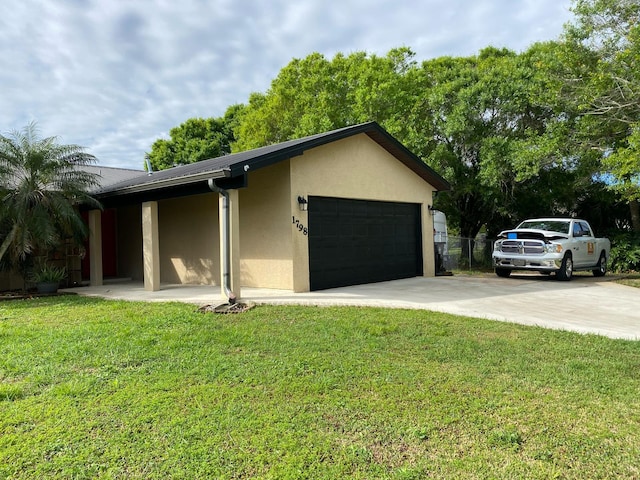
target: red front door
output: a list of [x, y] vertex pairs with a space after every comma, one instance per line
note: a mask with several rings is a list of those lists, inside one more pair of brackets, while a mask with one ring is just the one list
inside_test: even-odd
[[[117, 268], [116, 213], [115, 209], [107, 209], [102, 212], [101, 218], [102, 240], [102, 264], [104, 277], [117, 277]], [[85, 243], [86, 254], [82, 261], [82, 277], [85, 281], [90, 278], [90, 250], [88, 238]], [[88, 212], [82, 212], [83, 221], [88, 222]]]

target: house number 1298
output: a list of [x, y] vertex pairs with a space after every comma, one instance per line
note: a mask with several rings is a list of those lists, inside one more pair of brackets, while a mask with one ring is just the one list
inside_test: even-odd
[[308, 235], [308, 229], [294, 216], [292, 216], [292, 219], [293, 223], [299, 231], [305, 235], [305, 236]]

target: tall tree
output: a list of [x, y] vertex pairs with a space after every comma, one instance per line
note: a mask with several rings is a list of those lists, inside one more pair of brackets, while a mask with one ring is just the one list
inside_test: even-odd
[[584, 115], [580, 125], [583, 135], [580, 142], [584, 150], [596, 150], [600, 152], [601, 170], [613, 188], [629, 203], [633, 228], [640, 232], [640, 0], [575, 0], [573, 10], [576, 16], [575, 21], [567, 26], [564, 37], [568, 47], [567, 63], [575, 65], [591, 65], [590, 70], [579, 76], [568, 78], [568, 84], [573, 87], [571, 93]]
[[35, 123], [31, 123], [21, 131], [15, 131], [7, 136], [0, 135], [0, 262], [5, 266], [16, 267], [25, 262], [35, 253], [45, 253], [50, 249], [59, 246], [63, 239], [73, 236], [78, 242], [86, 238], [87, 230], [76, 208], [80, 203], [100, 206], [89, 194], [89, 189], [97, 185], [96, 176], [85, 171], [81, 168], [94, 162], [96, 157], [84, 152], [83, 148], [76, 145], [60, 145], [55, 137], [40, 138]]
[[438, 197], [437, 205], [459, 224], [461, 236], [473, 238], [484, 225], [499, 225], [504, 222], [515, 222], [521, 209], [517, 208], [520, 195], [539, 180], [543, 171], [563, 170], [566, 166], [557, 150], [559, 143], [553, 135], [542, 142], [549, 127], [561, 128], [560, 115], [543, 95], [545, 78], [531, 53], [519, 55], [504, 49], [487, 48], [474, 57], [458, 58], [444, 57], [424, 62], [415, 82], [416, 102], [406, 121], [412, 130], [405, 139], [408, 146], [424, 158], [452, 184], [452, 191]]
[[473, 238], [484, 224], [499, 226], [515, 222], [524, 209], [518, 207], [521, 194], [533, 191], [543, 179], [563, 178], [563, 182], [554, 182], [545, 189], [561, 189], [563, 193], [551, 191], [545, 204], [555, 208], [540, 213], [549, 214], [569, 211], [576, 203], [563, 204], [574, 193], [571, 187], [591, 178], [592, 172], [583, 169], [582, 162], [573, 162], [566, 147], [566, 134], [572, 130], [565, 106], [557, 102], [557, 91], [563, 83], [546, 74], [551, 68], [558, 68], [556, 44], [541, 44], [523, 54], [492, 48], [485, 49], [477, 56], [465, 58], [439, 58], [417, 65], [409, 48], [396, 49], [381, 57], [360, 52], [345, 56], [340, 54], [329, 60], [317, 53], [291, 63], [281, 71], [265, 94], [253, 94], [236, 131], [238, 140], [233, 149], [243, 150], [375, 119], [452, 183], [452, 192], [440, 196], [436, 203], [460, 229], [462, 235]]
[[316, 52], [303, 59], [295, 59], [282, 69], [265, 94], [252, 93], [236, 134], [238, 138], [233, 150], [246, 150], [368, 121], [377, 121], [393, 132], [392, 124], [401, 125], [398, 114], [405, 110], [408, 91], [404, 86], [403, 78], [406, 71], [413, 66], [413, 52], [407, 48], [393, 49], [384, 57], [358, 52], [348, 55], [338, 54], [331, 60]]
[[243, 110], [241, 106], [235, 105], [229, 107], [224, 117], [218, 118], [192, 118], [187, 120], [180, 125], [170, 130], [170, 139], [158, 139], [152, 144], [151, 151], [145, 155], [153, 170], [163, 170], [174, 166], [188, 164], [211, 158], [215, 158], [230, 153], [231, 149], [231, 144], [234, 140], [233, 131], [236, 121], [236, 116]]

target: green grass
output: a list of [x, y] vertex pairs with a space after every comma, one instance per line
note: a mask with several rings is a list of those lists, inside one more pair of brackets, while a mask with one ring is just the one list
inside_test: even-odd
[[623, 279], [618, 280], [618, 284], [619, 283], [629, 286], [640, 288], [640, 274], [638, 273], [632, 273], [625, 275]]
[[70, 296], [0, 303], [0, 478], [135, 478], [146, 479], [191, 478], [314, 478], [406, 479], [431, 478], [640, 478], [640, 343], [418, 311], [359, 308], [259, 307], [238, 315], [200, 314], [190, 305], [116, 302]]

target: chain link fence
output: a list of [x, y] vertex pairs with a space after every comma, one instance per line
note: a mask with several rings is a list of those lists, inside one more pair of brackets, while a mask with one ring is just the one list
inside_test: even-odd
[[474, 239], [454, 236], [448, 236], [446, 243], [436, 243], [436, 252], [442, 256], [442, 268], [447, 271], [460, 270], [480, 270], [492, 268], [492, 260], [493, 240], [486, 237], [486, 235], [480, 235]]

